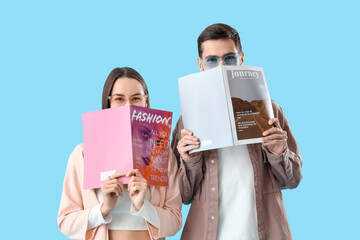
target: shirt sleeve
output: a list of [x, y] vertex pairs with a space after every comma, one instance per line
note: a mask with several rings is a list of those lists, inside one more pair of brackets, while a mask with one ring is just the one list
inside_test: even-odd
[[142, 207], [138, 212], [132, 203], [130, 213], [131, 215], [138, 216], [142, 218], [146, 221], [153, 225], [153, 226], [158, 228], [159, 226], [159, 219], [157, 211], [155, 207], [146, 199], [145, 199]]
[[271, 169], [277, 179], [280, 183], [282, 189], [292, 189], [297, 187], [300, 182], [302, 178], [302, 159], [294, 136], [291, 130], [288, 122], [280, 106], [273, 101], [272, 104], [273, 104], [274, 116], [278, 118], [282, 129], [287, 132], [287, 146], [284, 152], [280, 155], [270, 152], [267, 148], [263, 146], [263, 150], [269, 163], [271, 164]]
[[178, 170], [178, 176], [179, 182], [178, 182], [180, 190], [181, 197], [184, 204], [191, 204], [193, 197], [201, 183], [204, 175], [203, 174], [202, 166], [203, 164], [203, 154], [200, 154], [190, 159], [186, 160], [182, 159], [177, 149], [178, 142], [181, 140], [181, 130], [183, 127], [182, 117], [180, 117], [173, 132], [173, 135], [171, 143], [171, 147], [177, 162]]
[[112, 221], [112, 217], [110, 214], [104, 218], [103, 217], [101, 211], [101, 204], [99, 204], [91, 209], [88, 220], [88, 224], [87, 229], [88, 230], [95, 228], [103, 224], [107, 224], [111, 222]]

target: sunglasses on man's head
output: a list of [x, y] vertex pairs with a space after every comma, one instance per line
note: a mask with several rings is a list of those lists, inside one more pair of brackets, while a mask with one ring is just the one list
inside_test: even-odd
[[219, 62], [222, 60], [225, 66], [226, 65], [238, 65], [240, 60], [240, 54], [236, 53], [229, 53], [220, 58], [221, 57], [215, 56], [208, 56], [203, 59], [201, 59], [202, 64], [206, 66], [208, 68], [213, 68], [219, 65]]

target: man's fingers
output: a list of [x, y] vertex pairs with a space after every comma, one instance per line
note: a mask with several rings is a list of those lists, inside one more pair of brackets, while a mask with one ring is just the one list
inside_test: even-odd
[[199, 145], [189, 145], [185, 147], [184, 146], [181, 150], [183, 151], [181, 152], [187, 152], [191, 150], [199, 148]]
[[273, 127], [263, 132], [263, 136], [267, 136], [267, 135], [276, 133], [281, 134], [287, 135], [287, 132], [283, 130], [280, 128]]
[[199, 142], [199, 139], [193, 136], [189, 136], [187, 135], [182, 138], [181, 139], [178, 143], [179, 144], [184, 144], [189, 143], [187, 144], [194, 142]]
[[267, 142], [263, 143], [265, 147], [266, 146], [273, 146], [282, 144], [286, 141], [282, 140], [274, 140]]
[[266, 142], [277, 139], [280, 140], [282, 139], [285, 140], [287, 139], [287, 135], [281, 134], [270, 134], [272, 135], [262, 138], [263, 143], [264, 142]]
[[273, 123], [276, 127], [281, 128], [280, 123], [278, 119], [279, 118], [272, 118], [270, 119], [269, 119], [268, 123], [269, 125], [273, 125]]
[[190, 135], [190, 137], [193, 133], [189, 130], [185, 129], [182, 129], [181, 131], [181, 135], [182, 139], [185, 135]]

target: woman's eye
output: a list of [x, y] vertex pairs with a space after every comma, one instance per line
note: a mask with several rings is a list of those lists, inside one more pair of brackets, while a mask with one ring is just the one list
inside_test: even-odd
[[119, 101], [120, 102], [124, 100], [122, 97], [118, 97], [114, 99], [116, 100], [114, 101]]

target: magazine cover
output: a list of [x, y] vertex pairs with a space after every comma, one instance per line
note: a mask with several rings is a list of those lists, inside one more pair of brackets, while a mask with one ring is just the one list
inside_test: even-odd
[[191, 74], [178, 79], [179, 91], [182, 118], [185, 129], [191, 130], [196, 137], [200, 139], [200, 147], [189, 152], [194, 152], [226, 147], [233, 145], [232, 131], [227, 104], [227, 96], [221, 68], [217, 67], [206, 71]]
[[273, 117], [273, 112], [270, 98], [263, 70], [261, 67], [236, 66], [219, 66], [212, 69], [189, 75], [179, 78], [179, 89], [181, 108], [184, 128], [192, 131], [194, 135], [200, 139], [200, 148], [189, 151], [190, 153], [236, 145], [257, 143], [262, 142], [262, 132], [270, 128], [268, 124], [268, 120]]
[[[148, 185], [168, 186], [168, 178], [169, 143], [170, 139], [172, 118], [172, 112], [163, 111], [159, 110], [129, 105], [127, 106], [101, 110], [82, 114], [84, 151], [84, 189], [100, 188], [101, 182], [116, 172], [126, 172], [135, 168], [139, 170], [148, 182]], [[127, 184], [130, 178], [123, 177], [119, 179], [123, 184]]]
[[232, 112], [231, 121], [233, 130], [234, 144], [245, 144], [261, 142], [262, 133], [271, 127], [268, 123], [269, 119], [274, 117], [270, 98], [267, 86], [263, 72], [263, 69], [259, 67], [234, 67], [230, 66], [222, 70], [225, 76], [225, 85], [227, 86], [229, 94], [228, 96], [229, 108], [231, 114]]
[[131, 107], [132, 122], [132, 138], [133, 152], [134, 168], [138, 169], [144, 177], [148, 181], [148, 185], [168, 186], [168, 167], [169, 153], [171, 129], [172, 117], [172, 112], [169, 112], [134, 106]]

